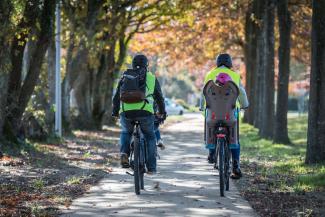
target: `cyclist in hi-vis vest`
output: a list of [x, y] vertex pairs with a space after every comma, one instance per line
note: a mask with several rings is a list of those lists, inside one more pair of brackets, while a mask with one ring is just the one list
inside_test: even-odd
[[[239, 120], [238, 120], [240, 108], [244, 109], [248, 107], [249, 104], [248, 101], [245, 89], [241, 83], [239, 74], [231, 70], [232, 66], [232, 60], [229, 54], [219, 54], [216, 59], [216, 63], [217, 67], [212, 70], [206, 75], [204, 83], [205, 84], [210, 80], [216, 81], [219, 74], [223, 73], [229, 75], [230, 79], [236, 84], [240, 92], [236, 106], [238, 111], [234, 114], [237, 119], [237, 135], [238, 141], [230, 145], [233, 161], [233, 172], [231, 177], [235, 179], [239, 179], [242, 175], [240, 168], [240, 162], [239, 164], [240, 156], [239, 130]], [[215, 163], [214, 155], [215, 157], [215, 148], [214, 144], [206, 144], [206, 146], [209, 150], [209, 154], [208, 159], [209, 163]]]
[[145, 70], [145, 99], [143, 102], [135, 103], [126, 103], [121, 101], [122, 78], [120, 81], [113, 99], [113, 104], [112, 117], [120, 117], [120, 121], [122, 130], [120, 136], [120, 143], [121, 164], [123, 168], [129, 167], [130, 144], [134, 127], [134, 122], [135, 120], [139, 121], [141, 130], [146, 140], [148, 151], [147, 174], [152, 174], [156, 173], [156, 139], [154, 127], [154, 102], [156, 102], [158, 107], [158, 111], [162, 119], [166, 119], [166, 114], [164, 100], [159, 82], [158, 81], [154, 74], [148, 71], [148, 58], [144, 55], [137, 55], [133, 58], [132, 65], [133, 70]]

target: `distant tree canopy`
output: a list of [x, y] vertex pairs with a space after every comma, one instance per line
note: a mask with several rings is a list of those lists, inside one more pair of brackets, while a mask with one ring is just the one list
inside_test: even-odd
[[[149, 56], [152, 71], [156, 71], [157, 76], [178, 77], [170, 80], [169, 90], [175, 93], [178, 87], [183, 89], [177, 94], [185, 98], [184, 94], [202, 86], [203, 76], [215, 65], [214, 61], [217, 54], [223, 52], [229, 52], [232, 56], [244, 60], [246, 72], [243, 76], [250, 101], [250, 108], [245, 113], [244, 121], [258, 127], [261, 138], [272, 138], [275, 142], [290, 143], [287, 130], [288, 90], [290, 79], [299, 79], [312, 61], [312, 85], [319, 80], [322, 68], [314, 68], [321, 52], [313, 48], [313, 56], [310, 55], [312, 44], [321, 43], [317, 35], [322, 35], [322, 27], [313, 22], [313, 39], [310, 38], [312, 13], [317, 9], [315, 17], [320, 17], [322, 4], [316, 1], [308, 0], [186, 0], [122, 0], [118, 1], [100, 0], [82, 0], [78, 1], [64, 0], [1, 0], [0, 5], [0, 91], [0, 138], [16, 141], [18, 137], [23, 138], [24, 117], [32, 115], [41, 117], [43, 126], [48, 133], [52, 133], [54, 110], [55, 22], [55, 6], [60, 3], [62, 29], [61, 33], [62, 47], [61, 73], [63, 78], [62, 87], [64, 127], [67, 133], [74, 128], [89, 129], [101, 129], [103, 125], [111, 123], [110, 116], [113, 90], [120, 73], [130, 61], [129, 56], [139, 52]], [[315, 96], [319, 89], [313, 91], [313, 105], [324, 100]], [[186, 78], [179, 78], [180, 72], [185, 72]], [[311, 129], [319, 129], [318, 134], [323, 130], [314, 125]], [[308, 134], [316, 138], [310, 129]], [[311, 127], [316, 121], [309, 121]], [[315, 142], [311, 139], [309, 145]]]
[[[173, 20], [154, 31], [146, 34], [136, 35], [130, 46], [131, 50], [137, 52], [142, 51], [151, 55], [162, 56], [166, 61], [162, 64], [166, 64], [171, 68], [170, 73], [186, 68], [195, 74], [204, 73], [206, 69], [204, 66], [212, 67], [213, 61], [218, 53], [228, 51], [234, 56], [244, 57], [244, 51], [246, 42], [245, 30], [247, 22], [245, 17], [254, 22], [259, 22], [254, 11], [248, 11], [254, 1], [249, 0], [239, 1], [226, 1], [222, 0], [212, 1], [191, 1], [186, 3], [187, 9], [178, 20]], [[300, 1], [298, 5], [296, 1], [289, 1], [289, 9], [291, 13], [293, 24], [291, 36], [292, 40], [292, 49], [291, 56], [301, 62], [309, 64], [310, 60], [311, 5], [310, 1]], [[278, 39], [279, 35], [277, 31], [274, 36]], [[275, 26], [276, 30], [279, 27]]]
[[[162, 24], [178, 16], [183, 9], [179, 1], [154, 0], [150, 1], [138, 0], [109, 1], [95, 0], [70, 1], [66, 0], [49, 1], [45, 0], [9, 1], [0, 2], [1, 14], [1, 23], [2, 31], [0, 37], [1, 52], [0, 56], [1, 78], [0, 86], [1, 90], [0, 107], [0, 136], [15, 140], [22, 132], [24, 112], [25, 113], [33, 110], [25, 108], [29, 105], [36, 109], [45, 110], [46, 124], [53, 125], [54, 81], [53, 70], [55, 63], [54, 31], [55, 7], [58, 2], [61, 6], [62, 22], [62, 30], [61, 34], [63, 51], [62, 62], [63, 88], [62, 92], [65, 129], [69, 130], [76, 126], [83, 128], [98, 129], [110, 118], [111, 101], [115, 79], [125, 61], [129, 43], [135, 34], [153, 31]], [[70, 96], [74, 96], [76, 104], [75, 111], [72, 116], [70, 105]]]
[[[282, 1], [268, 0], [259, 1], [255, 0], [247, 1], [194, 1], [188, 4], [188, 9], [180, 19], [173, 20], [167, 25], [163, 25], [155, 31], [142, 35], [138, 35], [130, 47], [133, 51], [144, 51], [161, 60], [160, 64], [167, 65], [169, 73], [176, 73], [187, 68], [190, 74], [195, 75], [200, 85], [203, 77], [215, 64], [214, 60], [218, 53], [229, 52], [234, 57], [240, 57], [245, 61], [246, 69], [246, 87], [251, 103], [250, 109], [245, 114], [245, 121], [258, 127], [262, 137], [273, 138], [278, 142], [289, 143], [286, 127], [287, 123], [286, 118], [287, 113], [288, 87], [290, 72], [290, 58], [301, 64], [310, 64], [310, 45], [311, 1], [294, 1], [286, 0]], [[278, 101], [274, 102], [275, 90], [278, 90]], [[297, 70], [293, 77], [297, 77]], [[279, 78], [281, 82], [275, 83]], [[279, 61], [275, 65], [275, 59]], [[277, 129], [284, 129], [282, 132]]]

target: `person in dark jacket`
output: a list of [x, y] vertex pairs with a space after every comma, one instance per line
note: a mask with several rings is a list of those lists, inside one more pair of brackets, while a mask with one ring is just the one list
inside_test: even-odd
[[130, 154], [130, 146], [132, 135], [134, 128], [134, 121], [136, 120], [140, 122], [140, 127], [147, 142], [148, 148], [147, 174], [152, 174], [156, 173], [156, 138], [154, 128], [154, 102], [156, 102], [158, 107], [158, 112], [162, 119], [166, 119], [166, 114], [164, 100], [160, 85], [154, 74], [148, 71], [148, 58], [144, 55], [137, 55], [133, 58], [132, 65], [132, 69], [146, 70], [146, 103], [125, 103], [120, 100], [121, 84], [122, 79], [120, 81], [113, 99], [113, 104], [112, 117], [120, 117], [120, 121], [122, 130], [120, 136], [120, 141], [121, 145], [120, 149], [121, 157], [121, 165], [125, 168], [129, 167], [129, 162], [128, 158]]

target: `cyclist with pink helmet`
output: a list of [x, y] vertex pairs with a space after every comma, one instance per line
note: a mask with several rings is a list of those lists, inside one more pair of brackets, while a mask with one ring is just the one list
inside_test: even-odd
[[[212, 70], [206, 75], [204, 83], [205, 85], [208, 81], [212, 80], [221, 85], [223, 85], [229, 81], [231, 81], [235, 83], [239, 89], [240, 94], [239, 95], [236, 107], [236, 111], [234, 115], [235, 115], [238, 120], [240, 109], [245, 109], [249, 105], [245, 89], [241, 83], [239, 74], [231, 70], [232, 66], [232, 60], [229, 54], [225, 53], [217, 56], [216, 63], [217, 67]], [[239, 179], [242, 175], [240, 168], [240, 151], [239, 134], [239, 130], [236, 130], [238, 139], [230, 145], [233, 161], [233, 172], [231, 177], [235, 179]], [[214, 155], [215, 157], [215, 146], [212, 144], [206, 144], [206, 146], [209, 150], [209, 154], [208, 159], [209, 163], [215, 163]], [[238, 124], [236, 129], [239, 129], [239, 124]]]

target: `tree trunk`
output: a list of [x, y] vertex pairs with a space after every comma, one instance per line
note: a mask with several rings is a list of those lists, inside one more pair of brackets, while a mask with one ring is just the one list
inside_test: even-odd
[[18, 106], [14, 108], [12, 112], [12, 116], [9, 120], [11, 125], [10, 127], [14, 133], [18, 134], [18, 132], [23, 113], [26, 108], [38, 79], [45, 54], [48, 46], [52, 31], [54, 19], [55, 1], [45, 0], [44, 3], [42, 14], [40, 18], [40, 30], [37, 41], [35, 49], [33, 53], [28, 72], [20, 91], [18, 101]]
[[92, 114], [96, 128], [101, 130], [102, 125], [103, 117], [105, 113], [106, 109], [104, 106], [104, 101], [103, 96], [106, 92], [108, 88], [109, 88], [104, 79], [106, 74], [108, 70], [108, 60], [107, 53], [102, 53], [100, 59], [100, 65], [98, 69], [98, 71], [95, 77], [95, 82], [93, 94], [93, 107]]
[[264, 19], [264, 29], [265, 33], [264, 44], [264, 66], [262, 78], [262, 86], [261, 84], [262, 93], [260, 113], [261, 117], [260, 136], [264, 138], [273, 138], [274, 114], [274, 76], [275, 78], [274, 69], [274, 27], [275, 11], [275, 7], [274, 0], [267, 0], [266, 7], [266, 13]]
[[[3, 131], [4, 121], [7, 113], [6, 112], [7, 91], [8, 77], [10, 69], [10, 60], [3, 50], [1, 53], [0, 51], [0, 93], [1, 91], [0, 98], [0, 140], [4, 139], [3, 138]], [[3, 48], [4, 48], [1, 42], [0, 49]]]
[[[11, 26], [10, 17], [13, 10], [12, 4], [10, 0], [2, 0], [0, 3], [0, 12], [1, 10], [0, 17], [1, 22], [0, 25], [0, 29], [2, 30], [0, 33], [0, 141], [3, 140], [3, 128], [4, 122], [6, 115], [7, 90], [8, 82], [8, 76], [11, 69], [10, 54], [10, 50], [7, 49], [10, 47], [10, 39], [14, 32], [10, 32], [10, 24]], [[1, 143], [0, 146], [1, 149]]]
[[76, 103], [77, 103], [78, 112], [78, 116], [74, 124], [74, 126], [80, 129], [94, 129], [95, 127], [92, 116], [90, 87], [90, 75], [91, 77], [89, 70], [85, 69], [84, 69], [81, 75], [80, 74], [77, 81], [76, 81], [74, 86]]
[[246, 86], [247, 96], [249, 100], [250, 105], [247, 111], [245, 111], [244, 118], [244, 122], [248, 123], [252, 125], [254, 124], [255, 110], [255, 99], [256, 97], [254, 93], [255, 92], [256, 84], [254, 73], [256, 69], [256, 28], [257, 30], [256, 22], [252, 19], [251, 15], [256, 13], [256, 2], [253, 2], [253, 3], [250, 7], [246, 15], [245, 28], [245, 55], [246, 77]]
[[[83, 78], [79, 78], [83, 73], [87, 73], [89, 49], [92, 43], [95, 34], [97, 33], [96, 28], [96, 24], [98, 16], [102, 7], [102, 1], [98, 0], [89, 0], [87, 10], [87, 16], [85, 24], [83, 27], [85, 31], [84, 36], [79, 43], [76, 53], [73, 58], [73, 50], [75, 47], [74, 34], [73, 34], [75, 27], [80, 25], [80, 20], [74, 19], [74, 11], [70, 11], [69, 7], [65, 8], [65, 4], [63, 4], [63, 8], [67, 14], [71, 19], [72, 25], [70, 35], [70, 39], [71, 39], [68, 50], [67, 59], [66, 75], [63, 81], [63, 97], [62, 101], [63, 109], [63, 118], [65, 131], [70, 131], [72, 118], [70, 114], [70, 94], [72, 89], [84, 82], [83, 79], [88, 76], [88, 74], [83, 76]], [[79, 99], [84, 97], [80, 95], [83, 90], [79, 89], [79, 94], [78, 91], [75, 92]], [[80, 106], [87, 110], [86, 107], [80, 104], [82, 102], [79, 102]], [[89, 121], [87, 119], [84, 125]], [[80, 110], [79, 113], [83, 113]]]
[[254, 105], [255, 111], [255, 117], [254, 126], [259, 129], [262, 125], [262, 120], [263, 110], [262, 112], [263, 104], [263, 91], [264, 79], [266, 64], [266, 23], [265, 21], [267, 4], [267, 0], [256, 0], [256, 18], [258, 23], [257, 34], [257, 46], [256, 51], [257, 55], [256, 62], [256, 69], [254, 75], [253, 75], [257, 81], [255, 86], [256, 86], [254, 93], [255, 97]]
[[72, 61], [73, 51], [75, 47], [74, 28], [72, 25], [71, 31], [69, 35], [70, 40], [69, 41], [69, 45], [67, 50], [66, 65], [66, 74], [63, 80], [62, 85], [62, 106], [63, 124], [63, 128], [65, 132], [70, 133], [71, 129], [70, 123], [71, 125], [70, 108], [70, 93], [72, 88], [71, 84], [72, 82], [70, 81], [71, 79]]
[[47, 53], [48, 77], [48, 93], [49, 91], [48, 98], [48, 104], [45, 111], [46, 113], [46, 124], [50, 134], [54, 133], [55, 116], [54, 109], [53, 110], [55, 103], [55, 67], [56, 59], [55, 52], [56, 54], [55, 42], [54, 37], [52, 37], [50, 43]]
[[310, 87], [309, 106], [308, 131], [307, 142], [306, 163], [316, 163], [325, 162], [325, 1], [318, 1], [314, 0], [313, 3], [312, 30], [312, 51], [311, 72]]
[[288, 9], [288, 0], [278, 1], [277, 9], [279, 26], [279, 30], [280, 36], [279, 43], [280, 43], [278, 51], [279, 66], [278, 87], [277, 92], [276, 115], [274, 129], [274, 143], [280, 143], [289, 144], [290, 142], [288, 135], [287, 117], [288, 109], [288, 91], [290, 68], [290, 48], [291, 20], [290, 13]]

